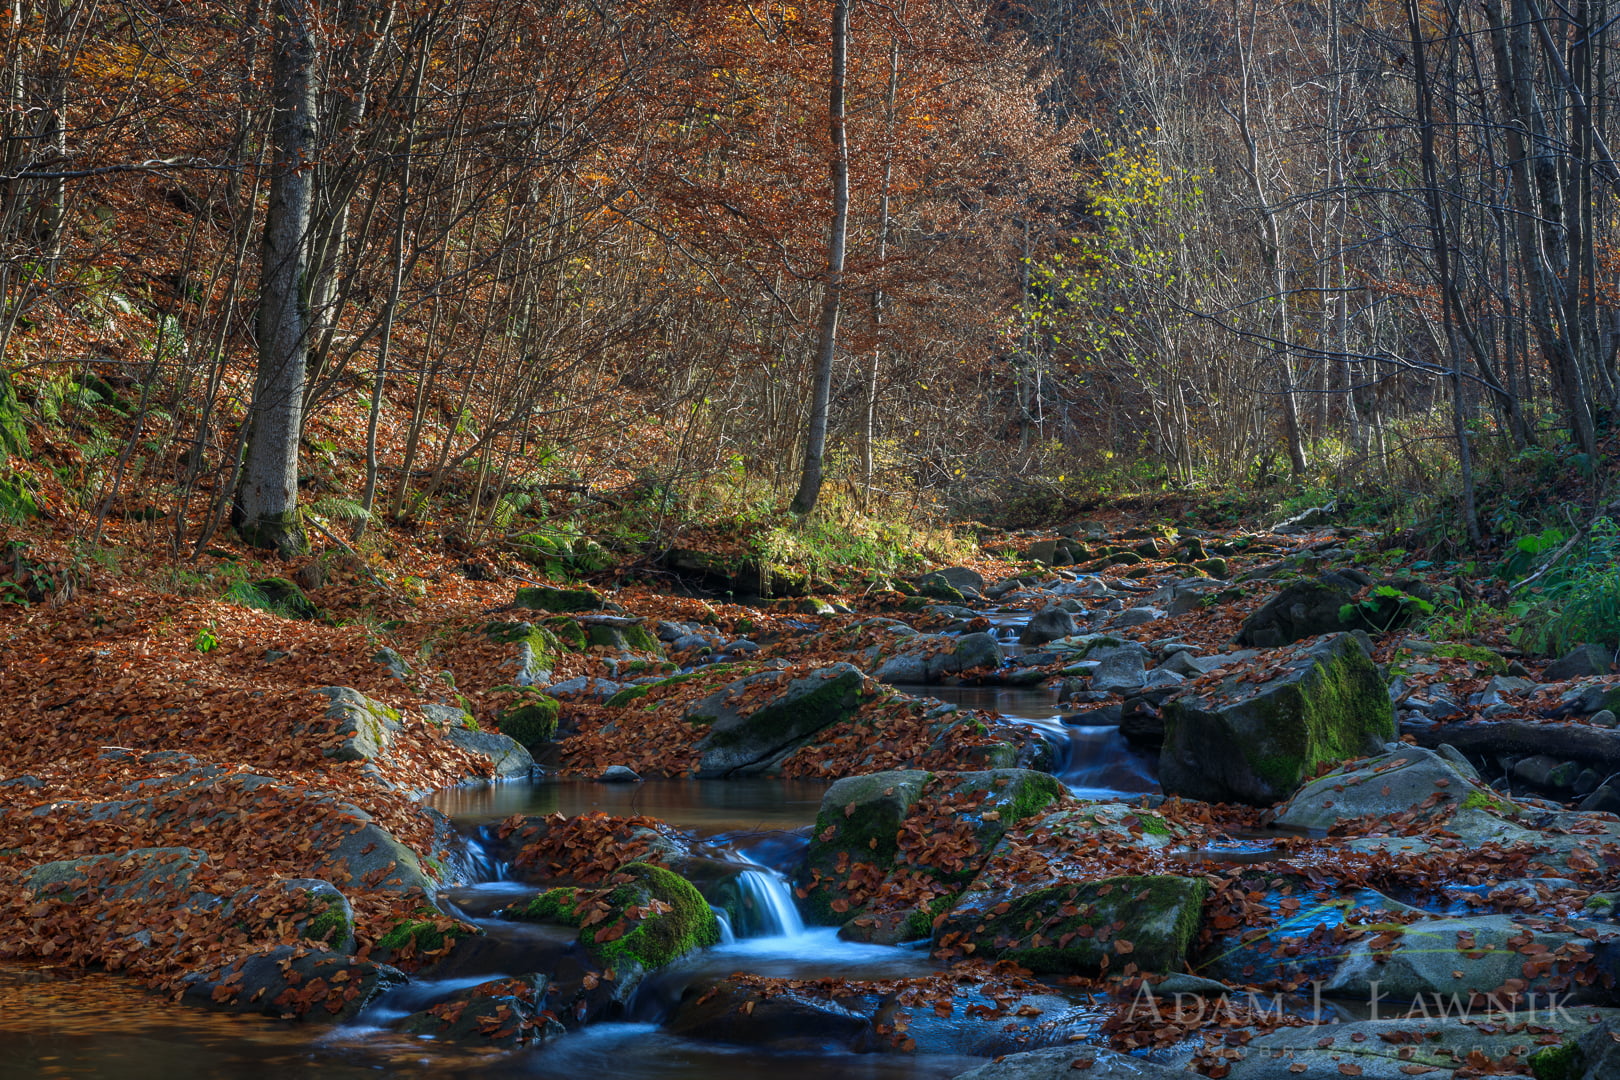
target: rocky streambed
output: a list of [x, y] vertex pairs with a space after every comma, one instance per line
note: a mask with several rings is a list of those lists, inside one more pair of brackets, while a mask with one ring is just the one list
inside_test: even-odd
[[[9, 777], [0, 823], [11, 837], [52, 834], [50, 861], [10, 853], [26, 955], [49, 959], [54, 934], [72, 960], [134, 970], [239, 1025], [169, 1020], [158, 1061], [240, 1076], [247, 1043], [323, 1076], [379, 1067], [444, 1075], [700, 1075], [1042, 1076], [1615, 1075], [1620, 825], [1606, 803], [1620, 758], [1608, 664], [1592, 652], [1550, 664], [1414, 636], [1404, 602], [1424, 587], [1361, 573], [1334, 535], [1211, 552], [1148, 535], [1085, 551], [1092, 563], [989, 581], [965, 567], [926, 577], [884, 612], [791, 612], [752, 636], [693, 620], [645, 618], [594, 594], [524, 589], [497, 619], [469, 626], [441, 653], [377, 655], [392, 679], [476, 653], [500, 676], [474, 708], [447, 696], [400, 710], [376, 687], [325, 687], [323, 707], [294, 725], [342, 778], [325, 787], [175, 751], [99, 749], [100, 794], [61, 798], [53, 775]], [[0, 1048], [38, 1074], [111, 1075], [125, 1049], [99, 1050], [110, 1030], [76, 1016], [55, 1035], [10, 1034]], [[446, 789], [422, 802], [420, 754], [450, 748], [467, 770], [508, 780]], [[56, 975], [19, 967], [0, 974], [16, 1007], [48, 1014], [67, 993]], [[1054, 564], [1074, 559], [1074, 545], [1043, 542], [1027, 554]]]

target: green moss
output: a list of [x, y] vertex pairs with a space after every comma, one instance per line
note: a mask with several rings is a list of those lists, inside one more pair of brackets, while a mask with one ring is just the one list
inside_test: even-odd
[[465, 932], [458, 927], [454, 927], [448, 931], [441, 931], [429, 920], [400, 919], [376, 943], [378, 948], [392, 953], [401, 951], [409, 944], [413, 945], [416, 953], [436, 952], [442, 949], [448, 941], [463, 936]]
[[[1112, 942], [1123, 937], [1135, 945], [1128, 959], [1149, 972], [1179, 971], [1199, 927], [1207, 883], [1199, 879], [1159, 876], [1124, 876], [1084, 884], [1066, 883], [1032, 891], [1014, 898], [1005, 913], [986, 920], [972, 936], [980, 955], [992, 955], [1038, 972], [1099, 974], [1105, 956], [1117, 963]], [[1103, 942], [1095, 935], [1079, 936], [1078, 931], [1085, 928], [1114, 928]], [[1067, 919], [1053, 915], [1070, 904], [1078, 911]], [[1074, 932], [1067, 945], [1058, 943]], [[1014, 941], [1009, 947], [998, 942]]]
[[572, 652], [582, 652], [587, 647], [587, 639], [583, 628], [577, 620], [562, 615], [543, 620], [543, 625], [552, 633], [559, 644]]
[[1255, 775], [1283, 795], [1294, 790], [1325, 761], [1335, 765], [1366, 753], [1369, 745], [1395, 739], [1393, 710], [1384, 684], [1371, 660], [1357, 648], [1347, 646], [1339, 653], [1318, 663], [1316, 671], [1257, 703], [1261, 708], [1262, 727], [1269, 737], [1261, 745], [1241, 747]]
[[251, 547], [275, 550], [285, 558], [306, 553], [308, 549], [307, 539], [302, 529], [298, 511], [294, 509], [278, 514], [264, 515], [253, 521], [239, 523], [236, 527], [239, 536]]
[[606, 647], [621, 650], [662, 653], [662, 645], [656, 637], [639, 624], [617, 625], [602, 623], [592, 623], [586, 629], [586, 639], [589, 645]]
[[1224, 558], [1200, 558], [1192, 562], [1193, 567], [1213, 578], [1224, 579], [1229, 576], [1230, 570], [1228, 561]]
[[1544, 1047], [1532, 1054], [1528, 1060], [1532, 1074], [1538, 1080], [1579, 1080], [1586, 1070], [1585, 1056], [1581, 1051], [1577, 1041], [1569, 1040], [1557, 1046]]
[[308, 922], [301, 934], [306, 940], [335, 944], [345, 941], [353, 931], [353, 922], [345, 913], [342, 904], [334, 901]]
[[917, 583], [916, 590], [916, 595], [922, 597], [955, 604], [961, 604], [965, 602], [965, 597], [958, 589], [941, 579], [925, 579]]
[[1135, 566], [1144, 562], [1142, 556], [1130, 551], [1119, 551], [1107, 557], [1104, 563], [1108, 566]]
[[1523, 812], [1520, 807], [1509, 800], [1503, 799], [1484, 789], [1475, 788], [1461, 803], [1460, 809], [1477, 809], [1504, 816], [1517, 816]]
[[762, 735], [780, 735], [785, 739], [815, 732], [855, 711], [860, 705], [861, 680], [858, 674], [846, 672], [822, 681], [822, 685], [795, 698], [779, 701], [765, 706], [749, 717], [747, 724], [730, 731], [711, 732], [707, 737], [713, 747], [724, 748], [758, 740]]
[[529, 749], [549, 741], [555, 736], [560, 712], [560, 703], [554, 698], [535, 695], [523, 704], [502, 713], [498, 719], [499, 731]]
[[600, 595], [589, 589], [563, 589], [541, 586], [518, 589], [513, 602], [515, 606], [536, 610], [557, 613], [602, 610], [607, 604]]
[[[615, 876], [626, 875], [632, 880], [602, 890], [552, 889], [507, 913], [516, 918], [580, 927], [584, 908], [605, 902], [609, 910], [607, 918], [580, 929], [580, 942], [600, 963], [617, 970], [634, 966], [646, 971], [661, 967], [698, 948], [719, 943], [719, 922], [709, 904], [688, 880], [662, 867], [639, 862], [622, 866]], [[628, 921], [633, 923], [630, 929], [612, 940], [598, 941], [598, 937]], [[632, 908], [643, 909], [638, 918], [632, 918], [627, 912]], [[648, 911], [655, 901], [662, 910]]]
[[1462, 659], [1484, 668], [1493, 674], [1505, 674], [1507, 670], [1507, 663], [1499, 654], [1485, 647], [1451, 642], [1436, 644], [1430, 654], [1435, 657]]
[[901, 941], [916, 941], [931, 937], [933, 932], [933, 922], [939, 915], [949, 910], [955, 903], [960, 893], [953, 893], [949, 895], [937, 898], [926, 906], [913, 909], [908, 916], [901, 931]]
[[555, 635], [545, 627], [523, 622], [492, 622], [484, 625], [483, 631], [493, 642], [518, 645], [518, 663], [523, 672], [531, 678], [539, 678], [538, 673], [554, 671], [563, 648]]
[[1003, 819], [1009, 824], [1016, 823], [1041, 811], [1064, 795], [1067, 789], [1057, 778], [1048, 774], [1039, 774], [1020, 783], [1012, 804]]
[[1156, 814], [1142, 812], [1136, 815], [1143, 832], [1153, 835], [1164, 836], [1172, 835], [1172, 830], [1169, 824], [1161, 817]]
[[4, 367], [0, 365], [0, 460], [9, 455], [27, 457], [30, 453], [29, 443], [20, 405], [10, 378]]
[[[20, 523], [38, 516], [40, 512], [38, 502], [31, 486], [20, 474], [7, 477], [0, 477], [0, 523]], [[4, 455], [0, 453], [0, 461], [4, 461]]]

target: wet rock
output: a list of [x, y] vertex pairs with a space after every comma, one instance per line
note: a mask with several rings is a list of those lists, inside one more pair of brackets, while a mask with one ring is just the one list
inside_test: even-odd
[[1277, 674], [1261, 683], [1240, 682], [1241, 673], [1232, 673], [1213, 687], [1172, 698], [1164, 705], [1165, 739], [1160, 758], [1160, 779], [1165, 792], [1213, 802], [1237, 801], [1266, 806], [1292, 794], [1324, 762], [1336, 763], [1378, 751], [1396, 735], [1385, 683], [1356, 635], [1340, 634], [1276, 657]]
[[1166, 616], [1166, 612], [1160, 609], [1148, 606], [1140, 606], [1126, 609], [1117, 617], [1113, 621], [1113, 625], [1122, 628], [1132, 628], [1160, 620]]
[[1558, 682], [1585, 677], [1608, 675], [1614, 663], [1614, 651], [1604, 646], [1592, 644], [1580, 646], [1548, 665], [1543, 672], [1543, 680], [1547, 682]]
[[1040, 645], [1079, 633], [1080, 629], [1071, 613], [1059, 606], [1047, 608], [1033, 616], [1019, 634], [1019, 643], [1026, 646]]
[[556, 697], [545, 694], [532, 693], [521, 697], [517, 703], [503, 710], [497, 720], [501, 732], [532, 753], [534, 749], [552, 740], [555, 736], [560, 714], [560, 704]]
[[[687, 707], [686, 721], [707, 726], [709, 731], [697, 744], [700, 760], [697, 772], [698, 777], [716, 777], [760, 771], [823, 729], [853, 714], [862, 705], [867, 679], [851, 664], [839, 663], [791, 680], [784, 674], [770, 671], [748, 676]], [[752, 704], [738, 704], [745, 694], [756, 697], [768, 686], [781, 687]]]
[[984, 897], [969, 893], [936, 930], [936, 941], [943, 945], [973, 944], [976, 957], [1010, 961], [1038, 973], [1097, 974], [1131, 961], [1145, 971], [1159, 973], [1181, 970], [1201, 920], [1202, 903], [1209, 887], [1202, 879], [1168, 876], [1123, 876], [1094, 881], [1065, 881], [1013, 892], [1009, 898], [986, 907]]
[[1075, 1080], [1076, 1076], [1097, 1080], [1186, 1080], [1191, 1075], [1184, 1070], [1153, 1063], [1142, 1058], [1096, 1046], [1072, 1044], [1010, 1054], [958, 1074], [952, 1080]]
[[244, 887], [228, 898], [220, 910], [220, 917], [255, 937], [281, 937], [289, 928], [296, 936], [335, 953], [352, 953], [355, 946], [353, 910], [347, 898], [331, 882], [315, 879], [279, 879]]
[[1346, 820], [1358, 818], [1387, 818], [1400, 813], [1417, 813], [1429, 820], [1444, 820], [1458, 807], [1471, 801], [1482, 806], [1496, 794], [1437, 752], [1420, 747], [1403, 745], [1397, 750], [1361, 760], [1309, 782], [1279, 808], [1275, 823], [1291, 828], [1328, 829]]
[[240, 957], [218, 969], [187, 976], [181, 1001], [217, 1010], [258, 1013], [313, 1022], [337, 1023], [352, 1020], [364, 1007], [386, 990], [407, 981], [398, 969], [323, 949], [280, 946], [269, 950]]
[[1620, 785], [1607, 783], [1599, 786], [1590, 794], [1580, 801], [1579, 807], [1583, 812], [1602, 812], [1620, 814]]
[[579, 927], [578, 943], [602, 966], [616, 971], [621, 985], [633, 977], [667, 965], [698, 948], [715, 945], [720, 941], [719, 923], [710, 905], [689, 881], [666, 868], [646, 863], [627, 863], [610, 875], [602, 889], [562, 887], [547, 891], [505, 912], [507, 918]]
[[529, 775], [534, 765], [533, 756], [527, 748], [509, 735], [497, 732], [488, 732], [461, 727], [450, 727], [445, 732], [445, 738], [465, 750], [489, 762], [495, 776], [499, 778], [508, 778]]
[[1551, 755], [1539, 754], [1521, 759], [1514, 764], [1510, 772], [1513, 777], [1531, 787], [1545, 791], [1567, 791], [1573, 789], [1575, 780], [1580, 773], [1580, 767], [1576, 762], [1563, 761]]
[[1607, 728], [1614, 728], [1620, 725], [1620, 719], [1615, 712], [1608, 709], [1604, 709], [1592, 714], [1589, 718], [1589, 722], [1595, 726]]
[[1005, 655], [1000, 645], [990, 633], [974, 632], [954, 638], [943, 635], [916, 635], [899, 640], [892, 645], [895, 651], [879, 665], [873, 676], [881, 681], [892, 683], [935, 683], [947, 676], [978, 668], [998, 668], [1005, 662]]
[[383, 756], [401, 727], [400, 716], [397, 710], [371, 699], [351, 688], [331, 686], [316, 690], [332, 702], [324, 714], [343, 741], [323, 749], [323, 756], [339, 761], [372, 761]]
[[496, 1047], [510, 1049], [546, 1042], [565, 1033], [563, 1026], [554, 1018], [546, 1014], [548, 979], [543, 975], [496, 979], [454, 993], [444, 1000], [407, 1016], [398, 1026], [410, 1034], [446, 1042]]
[[605, 768], [597, 778], [599, 782], [612, 783], [634, 783], [641, 782], [642, 778], [632, 769], [623, 765], [612, 765]]
[[314, 868], [340, 888], [364, 888], [406, 891], [419, 888], [431, 895], [440, 883], [438, 874], [425, 866], [420, 856], [391, 833], [358, 811], [334, 817], [324, 825], [325, 854]]
[[1091, 686], [1094, 690], [1112, 693], [1139, 689], [1146, 679], [1146, 664], [1148, 653], [1145, 647], [1135, 642], [1126, 642], [1118, 645], [1093, 647], [1086, 654], [1088, 659], [1099, 661], [1099, 665], [1092, 675]]
[[677, 1036], [741, 1045], [767, 1046], [785, 1052], [810, 1052], [835, 1048], [849, 1050], [872, 1032], [871, 1016], [791, 988], [771, 993], [729, 979], [705, 988], [690, 988], [664, 1029]]
[[1549, 930], [1547, 922], [1504, 915], [1481, 915], [1472, 917], [1430, 919], [1411, 923], [1394, 933], [1394, 940], [1364, 939], [1351, 943], [1342, 963], [1323, 988], [1324, 994], [1368, 1000], [1368, 995], [1379, 992], [1392, 1002], [1407, 1003], [1437, 995], [1442, 1000], [1467, 1002], [1472, 995], [1498, 993], [1511, 979], [1527, 993], [1569, 993], [1565, 1001], [1612, 1003], [1613, 992], [1594, 985], [1601, 980], [1593, 939], [1570, 930]]

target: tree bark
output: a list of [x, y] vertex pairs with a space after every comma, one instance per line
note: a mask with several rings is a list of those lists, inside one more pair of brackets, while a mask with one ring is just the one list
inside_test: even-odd
[[259, 358], [250, 418], [251, 427], [235, 517], [236, 529], [246, 543], [290, 555], [306, 549], [297, 508], [298, 456], [304, 382], [309, 340], [309, 317], [303, 287], [307, 269], [306, 240], [312, 211], [312, 167], [308, 159], [315, 143], [315, 112], [313, 16], [308, 0], [275, 0], [272, 6], [274, 116], [270, 127], [273, 157], [262, 256], [257, 330]]
[[823, 483], [826, 436], [843, 285], [849, 199], [849, 160], [845, 121], [845, 94], [849, 0], [835, 0], [833, 7], [831, 51], [831, 86], [829, 96], [829, 130], [832, 146], [833, 217], [829, 232], [826, 280], [817, 335], [810, 414], [805, 437], [803, 469], [800, 484], [790, 508], [796, 514], [803, 516], [814, 509]]

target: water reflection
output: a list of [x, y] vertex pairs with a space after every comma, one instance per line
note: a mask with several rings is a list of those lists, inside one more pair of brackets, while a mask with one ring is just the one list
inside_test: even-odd
[[828, 781], [750, 777], [720, 780], [651, 780], [641, 783], [617, 784], [583, 780], [550, 780], [455, 787], [429, 797], [428, 804], [465, 824], [498, 820], [514, 814], [543, 815], [559, 811], [568, 816], [599, 811], [618, 816], [647, 815], [675, 826], [704, 833], [795, 828], [813, 823]]

